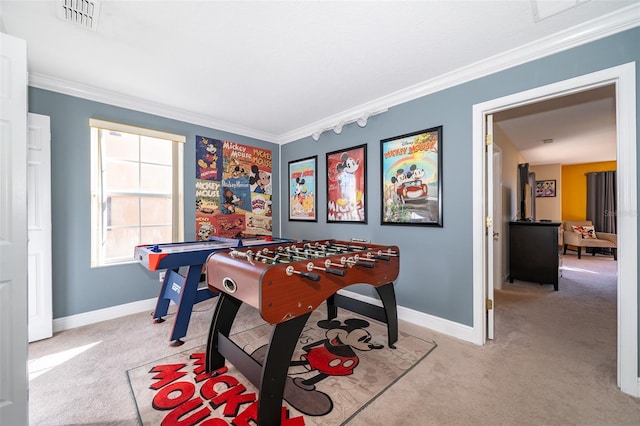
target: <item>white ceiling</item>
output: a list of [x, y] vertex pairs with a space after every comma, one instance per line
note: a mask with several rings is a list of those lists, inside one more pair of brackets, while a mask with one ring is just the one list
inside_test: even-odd
[[[509, 1], [100, 1], [97, 29], [93, 31], [57, 18], [60, 1], [0, 1], [2, 31], [27, 40], [30, 85], [100, 100], [107, 99], [141, 110], [279, 143], [289, 142], [344, 121], [351, 121], [366, 112], [376, 112], [422, 95], [544, 55], [551, 49], [558, 50], [588, 40], [640, 25], [640, 1], [609, 0]], [[559, 114], [568, 114], [611, 125], [611, 102], [601, 100], [555, 111], [550, 115], [529, 110], [526, 118], [506, 120], [498, 124], [516, 143], [525, 140], [519, 132], [526, 127], [526, 138], [538, 141], [549, 136], [560, 142], [566, 130], [553, 127], [554, 120], [564, 125], [571, 120], [557, 118]], [[604, 118], [587, 116], [598, 111]]]
[[533, 165], [550, 164], [575, 164], [616, 160], [616, 132], [615, 85], [610, 85], [515, 108], [494, 114], [494, 124], [520, 152], [525, 161]]

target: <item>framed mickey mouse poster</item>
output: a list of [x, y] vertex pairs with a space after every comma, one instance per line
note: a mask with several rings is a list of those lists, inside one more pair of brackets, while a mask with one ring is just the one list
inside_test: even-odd
[[365, 144], [347, 149], [326, 153], [327, 185], [327, 222], [342, 222], [367, 223], [366, 209], [366, 164], [367, 146]]
[[289, 162], [289, 221], [308, 221], [317, 222], [317, 199], [316, 195], [317, 181], [317, 156]]
[[381, 225], [417, 225], [442, 227], [442, 126], [432, 128], [381, 140]]

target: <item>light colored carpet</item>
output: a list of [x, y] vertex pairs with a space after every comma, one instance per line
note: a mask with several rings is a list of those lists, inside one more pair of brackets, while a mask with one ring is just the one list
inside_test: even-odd
[[[400, 330], [429, 341], [437, 341], [438, 348], [349, 422], [348, 426], [373, 425], [636, 425], [640, 423], [640, 400], [621, 393], [616, 385], [616, 262], [605, 256], [585, 256], [580, 260], [573, 254], [564, 255], [564, 272], [558, 293], [552, 287], [515, 281], [496, 294], [496, 340], [480, 347], [401, 321]], [[124, 371], [176, 352], [168, 344], [170, 320], [157, 326], [151, 323], [151, 315], [140, 314], [62, 332], [47, 340], [30, 344], [30, 363], [58, 354], [57, 365], [30, 381], [30, 416], [32, 425], [137, 425], [138, 419]], [[214, 301], [207, 301], [198, 305], [191, 322], [185, 344], [176, 350], [183, 351], [200, 346], [206, 339]]]
[[[293, 356], [284, 396], [288, 419], [294, 419], [296, 424], [315, 425], [342, 424], [383, 392], [435, 349], [436, 345], [401, 332], [395, 350], [386, 346], [386, 325], [340, 309], [337, 321], [326, 323], [326, 309], [322, 307], [313, 313], [301, 334]], [[229, 424], [244, 423], [240, 420], [251, 416], [258, 391], [231, 363], [226, 363], [227, 370], [222, 375], [230, 384], [221, 383], [218, 376], [209, 381], [201, 377], [204, 347], [185, 351], [127, 371], [143, 426], [184, 420], [191, 416], [199, 422], [214, 418], [223, 419]], [[337, 328], [351, 334], [342, 336], [343, 342], [362, 342], [368, 332], [371, 337], [370, 343], [352, 351], [358, 360], [350, 374], [329, 376], [315, 382], [320, 376], [305, 360], [307, 355], [316, 359], [326, 352], [322, 348], [329, 332], [334, 336]], [[232, 340], [246, 352], [262, 362], [273, 326], [264, 323], [254, 328], [232, 335]], [[223, 394], [228, 391], [229, 395], [240, 395], [243, 402], [236, 410], [232, 396], [229, 400]], [[312, 380], [315, 384], [305, 384], [304, 380]], [[211, 405], [207, 398], [213, 399]], [[263, 322], [256, 318], [256, 323]]]

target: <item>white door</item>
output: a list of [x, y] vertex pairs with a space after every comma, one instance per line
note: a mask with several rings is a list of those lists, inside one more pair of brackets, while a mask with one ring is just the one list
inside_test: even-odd
[[27, 73], [26, 42], [0, 32], [0, 254], [0, 425], [28, 425], [27, 384], [27, 190], [27, 150], [26, 146], [27, 118]]
[[495, 244], [494, 237], [494, 225], [500, 225], [501, 217], [494, 217], [494, 193], [493, 180], [494, 176], [493, 165], [494, 156], [493, 143], [493, 115], [487, 115], [485, 123], [486, 168], [485, 179], [486, 196], [485, 215], [486, 227], [485, 238], [486, 266], [485, 288], [486, 332], [486, 338], [490, 339], [494, 338], [494, 265], [494, 248]]
[[51, 167], [50, 118], [47, 116], [28, 113], [28, 139], [27, 143], [28, 151], [27, 171], [28, 223], [28, 325], [29, 342], [52, 337], [52, 261], [51, 236], [52, 232], [51, 217]]

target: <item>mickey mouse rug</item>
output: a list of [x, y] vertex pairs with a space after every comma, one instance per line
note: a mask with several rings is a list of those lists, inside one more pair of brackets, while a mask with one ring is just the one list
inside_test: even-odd
[[[282, 426], [318, 425], [339, 425], [348, 421], [433, 351], [438, 345], [401, 332], [395, 349], [388, 348], [386, 324], [340, 309], [337, 319], [330, 321], [317, 309], [311, 316], [300, 336], [289, 368], [282, 410]], [[256, 425], [258, 390], [229, 362], [214, 375], [205, 373], [205, 345], [128, 370], [127, 374], [138, 411], [140, 425], [201, 425], [205, 426], [244, 425]], [[263, 361], [272, 328], [270, 324], [263, 325], [232, 335], [231, 339], [259, 362]]]

